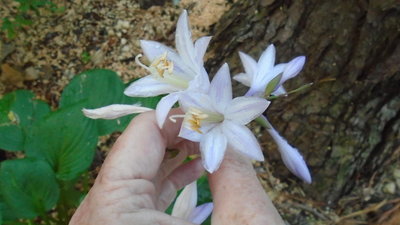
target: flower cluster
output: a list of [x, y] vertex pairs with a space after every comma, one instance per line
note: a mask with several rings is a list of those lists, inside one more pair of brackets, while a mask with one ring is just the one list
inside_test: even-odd
[[[184, 118], [179, 136], [192, 141], [200, 143], [200, 149], [204, 167], [208, 172], [212, 173], [218, 169], [223, 159], [226, 149], [232, 149], [253, 160], [263, 161], [264, 157], [258, 141], [246, 125], [255, 119], [266, 127], [268, 131], [277, 144], [284, 163], [291, 172], [306, 182], [311, 184], [311, 177], [306, 164], [297, 149], [288, 144], [271, 125], [262, 113], [266, 110], [270, 102], [266, 98], [273, 96], [286, 95], [286, 91], [282, 85], [285, 81], [294, 77], [300, 72], [305, 62], [305, 56], [297, 57], [287, 63], [275, 64], [275, 48], [272, 44], [262, 53], [258, 62], [248, 55], [242, 52], [239, 53], [245, 72], [236, 75], [232, 78], [250, 88], [244, 96], [233, 98], [229, 68], [226, 63], [219, 69], [211, 82], [203, 64], [203, 58], [211, 38], [207, 36], [200, 38], [193, 43], [188, 19], [187, 12], [183, 11], [178, 20], [175, 39], [176, 43], [176, 50], [158, 42], [145, 40], [140, 41], [145, 57], [151, 62], [146, 66], [141, 60], [142, 55], [137, 55], [136, 62], [148, 71], [148, 75], [134, 82], [125, 90], [125, 94], [132, 97], [148, 97], [166, 94], [160, 101], [156, 108], [156, 115], [158, 126], [162, 127], [171, 108], [178, 102], [184, 114], [170, 116], [170, 120], [174, 121], [178, 118]], [[134, 105], [110, 105], [98, 109], [90, 110], [84, 109], [85, 115], [95, 119], [99, 118], [112, 119], [129, 114], [145, 112], [151, 109]]]

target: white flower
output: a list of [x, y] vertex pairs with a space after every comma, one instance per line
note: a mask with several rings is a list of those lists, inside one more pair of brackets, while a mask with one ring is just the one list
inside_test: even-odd
[[132, 97], [144, 97], [155, 96], [163, 94], [169, 94], [163, 97], [157, 106], [156, 110], [157, 122], [161, 128], [169, 111], [174, 104], [178, 101], [181, 94], [188, 90], [203, 92], [207, 91], [209, 87], [209, 83], [208, 75], [203, 66], [203, 57], [211, 37], [201, 37], [193, 44], [189, 27], [187, 12], [183, 11], [178, 20], [175, 39], [176, 39], [176, 51], [158, 42], [142, 40], [141, 45], [145, 55], [151, 62], [149, 66], [144, 65], [139, 61], [140, 55], [136, 56], [136, 62], [150, 72], [149, 76], [144, 77], [133, 83], [125, 90], [125, 94]]
[[246, 94], [246, 96], [264, 96], [264, 94], [266, 87], [271, 80], [277, 76], [282, 73], [282, 77], [279, 83], [271, 94], [275, 95], [279, 95], [286, 94], [286, 92], [282, 85], [285, 81], [294, 77], [300, 72], [305, 62], [305, 56], [300, 56], [295, 58], [288, 63], [284, 63], [275, 65], [275, 47], [271, 44], [261, 55], [259, 60], [257, 63], [252, 57], [242, 52], [238, 52], [245, 70], [245, 73], [240, 73], [232, 78], [236, 80], [249, 87], [251, 87]]
[[[286, 94], [286, 92], [282, 85], [285, 81], [294, 77], [300, 72], [304, 65], [305, 61], [305, 57], [303, 56], [296, 57], [289, 62], [275, 65], [275, 47], [271, 44], [262, 54], [258, 62], [248, 55], [242, 52], [238, 52], [244, 67], [246, 73], [241, 73], [235, 76], [234, 79], [251, 88], [246, 92], [246, 96], [264, 96], [266, 87], [270, 81], [280, 74], [283, 74], [272, 93], [274, 96], [279, 95]], [[259, 118], [267, 125], [267, 130], [273, 138], [277, 144], [283, 161], [287, 168], [294, 174], [306, 182], [311, 184], [311, 175], [303, 158], [297, 149], [288, 144], [288, 142], [282, 137], [278, 133], [262, 114]]]
[[[211, 83], [208, 94], [200, 93], [189, 93], [181, 97], [180, 104], [185, 113], [182, 127], [179, 136], [192, 141], [200, 142], [200, 149], [202, 156], [203, 164], [206, 170], [211, 173], [218, 169], [225, 153], [228, 143], [231, 148], [252, 159], [262, 161], [264, 158], [260, 147], [257, 140], [249, 129], [245, 125], [262, 114], [269, 105], [269, 101], [256, 97], [238, 97], [232, 100], [232, 89], [228, 65], [224, 64], [215, 76]], [[182, 117], [182, 115], [174, 115], [171, 119]]]
[[267, 130], [273, 138], [277, 144], [281, 155], [281, 157], [286, 167], [295, 175], [304, 181], [308, 183], [312, 183], [312, 179], [310, 173], [306, 164], [303, 158], [296, 148], [295, 148], [288, 144], [288, 143], [284, 138], [279, 135], [277, 131], [273, 128], [269, 129], [267, 129]]
[[82, 110], [85, 116], [92, 119], [115, 119], [124, 116], [136, 113], [140, 113], [150, 111], [154, 109], [143, 107], [137, 104], [135, 105], [115, 104], [111, 105], [110, 105], [95, 109], [84, 109]]
[[196, 207], [197, 201], [197, 185], [195, 180], [194, 182], [186, 186], [176, 200], [172, 212], [172, 216], [184, 219], [191, 222], [195, 224], [201, 224], [205, 220], [206, 220], [211, 213], [213, 209], [213, 203], [206, 203]]

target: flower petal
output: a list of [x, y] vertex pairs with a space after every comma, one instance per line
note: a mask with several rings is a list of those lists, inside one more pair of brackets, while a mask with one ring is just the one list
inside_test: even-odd
[[261, 115], [267, 108], [270, 102], [262, 98], [254, 97], [246, 97], [238, 97], [232, 100], [230, 104], [227, 107], [225, 111], [225, 119], [231, 120], [238, 124], [244, 125], [250, 122]]
[[245, 73], [240, 73], [238, 74], [234, 76], [233, 75], [233, 79], [241, 83], [246, 86], [250, 87], [251, 85], [252, 78], [247, 74]]
[[203, 136], [200, 142], [200, 149], [202, 157], [203, 165], [208, 172], [212, 173], [218, 169], [223, 159], [226, 150], [227, 144], [227, 139], [222, 132], [218, 125], [204, 135]]
[[258, 82], [268, 80], [270, 76], [269, 74], [270, 72], [273, 68], [275, 61], [275, 48], [273, 44], [272, 44], [268, 46], [268, 47], [262, 54], [258, 62], [258, 72], [256, 76], [254, 77], [253, 82]]
[[206, 203], [196, 207], [192, 212], [192, 213], [189, 218], [189, 221], [195, 224], [200, 224], [204, 222], [212, 212], [214, 206], [212, 202], [208, 203]]
[[176, 36], [175, 34], [176, 47], [178, 52], [181, 57], [181, 59], [185, 62], [187, 66], [191, 67], [196, 72], [198, 68], [197, 63], [195, 59], [195, 51], [193, 43], [191, 37], [191, 32], [189, 26], [187, 11], [185, 9], [180, 16], [177, 23]]
[[113, 119], [132, 114], [136, 113], [140, 113], [153, 110], [154, 109], [143, 107], [138, 106], [140, 105], [132, 105], [116, 104], [112, 104], [114, 105], [110, 105], [95, 109], [84, 109], [82, 110], [85, 116], [89, 118], [96, 119]]
[[196, 142], [200, 142], [201, 138], [202, 138], [203, 134], [188, 128], [182, 125], [180, 132], [178, 136], [191, 141]]
[[204, 68], [203, 66], [200, 71], [200, 74], [198, 74], [189, 82], [189, 86], [187, 90], [203, 93], [207, 93], [208, 92], [210, 87], [210, 83], [209, 79], [208, 74]]
[[204, 112], [216, 112], [211, 99], [208, 95], [202, 93], [186, 91], [185, 93], [180, 96], [180, 100], [179, 101], [180, 105], [184, 112], [187, 112], [190, 108], [194, 108]]
[[311, 176], [307, 166], [303, 158], [300, 154], [297, 149], [288, 144], [288, 143], [284, 138], [280, 136], [276, 130], [272, 128], [273, 129], [267, 129], [267, 130], [275, 141], [277, 143], [279, 151], [280, 151], [282, 159], [287, 168], [295, 175], [304, 181], [308, 183], [312, 182]]
[[175, 217], [181, 218], [187, 220], [188, 220], [192, 212], [195, 208], [197, 203], [197, 186], [196, 181], [195, 181], [184, 188], [181, 193], [177, 198], [174, 205], [171, 215]]
[[283, 75], [280, 83], [282, 84], [289, 79], [290, 79], [298, 75], [298, 74], [302, 69], [305, 63], [306, 56], [299, 56], [290, 61], [287, 65], [283, 73]]
[[150, 61], [154, 61], [154, 60], [162, 55], [162, 54], [167, 53], [167, 58], [172, 61], [174, 66], [174, 70], [176, 70], [180, 73], [184, 73], [185, 75], [189, 70], [191, 75], [193, 73], [189, 67], [185, 64], [175, 50], [161, 43], [154, 41], [144, 40], [140, 40], [141, 47], [145, 55]]
[[239, 56], [243, 65], [245, 71], [247, 75], [248, 75], [250, 79], [256, 74], [258, 69], [257, 64], [257, 62], [250, 56], [244, 53], [239, 51]]
[[162, 98], [157, 105], [156, 110], [156, 116], [157, 122], [160, 128], [162, 128], [166, 118], [170, 110], [174, 104], [178, 101], [179, 97], [181, 94], [181, 92], [175, 92], [177, 93], [172, 93]]
[[169, 47], [161, 43], [155, 41], [145, 40], [140, 40], [140, 44], [144, 54], [150, 61], [153, 61], [160, 56], [165, 53], [167, 53], [167, 56], [172, 60], [174, 59], [178, 61], [180, 57], [179, 56], [176, 52], [176, 51]]
[[223, 133], [227, 137], [229, 145], [235, 150], [252, 159], [260, 161], [264, 161], [264, 157], [259, 144], [253, 133], [244, 125], [239, 125], [229, 121], [225, 120], [222, 125]]
[[125, 89], [124, 94], [128, 96], [135, 97], [146, 97], [155, 96], [163, 94], [166, 94], [178, 91], [179, 91], [183, 88], [181, 88], [165, 83], [153, 78], [150, 74], [148, 76], [138, 79], [140, 80], [135, 81], [132, 83]]
[[218, 71], [211, 82], [209, 93], [209, 94], [211, 98], [214, 103], [218, 103], [214, 106], [222, 113], [225, 109], [225, 107], [229, 104], [232, 99], [232, 88], [231, 81], [228, 64], [226, 63], [222, 65], [222, 66]]
[[205, 54], [207, 47], [211, 39], [211, 37], [209, 36], [205, 36], [203, 37], [202, 37], [197, 40], [196, 41], [194, 45], [196, 56], [196, 60], [199, 65], [203, 65], [203, 58]]

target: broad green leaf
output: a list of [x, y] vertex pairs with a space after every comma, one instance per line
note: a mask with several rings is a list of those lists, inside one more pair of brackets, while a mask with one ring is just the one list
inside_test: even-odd
[[96, 125], [94, 121], [84, 117], [81, 111], [82, 103], [55, 111], [39, 123], [36, 124], [28, 134], [25, 144], [25, 149], [27, 156], [45, 159], [52, 167], [56, 173], [58, 178], [62, 180], [71, 180], [75, 178], [89, 167], [92, 162], [97, 141]]
[[[122, 81], [114, 71], [102, 69], [97, 69], [84, 72], [76, 76], [63, 91], [60, 102], [60, 108], [62, 108], [81, 101], [86, 101], [84, 108], [92, 109], [114, 104], [131, 104], [140, 103], [142, 106], [154, 108], [160, 99], [160, 97], [148, 98], [134, 98], [128, 97], [123, 94], [125, 87], [124, 83]], [[109, 134], [115, 131], [122, 131], [127, 125], [134, 115], [111, 120], [96, 120], [98, 135], [104, 135]]]
[[283, 74], [282, 73], [278, 75], [271, 80], [267, 85], [265, 91], [265, 97], [269, 97], [272, 92], [277, 88], [277, 86], [280, 82]]
[[[54, 173], [48, 163], [42, 160], [29, 158], [24, 159], [8, 160], [1, 163], [0, 178], [0, 187], [1, 197], [5, 204], [5, 208], [2, 209], [3, 220], [12, 220], [18, 218], [33, 218], [44, 213], [54, 207], [58, 200], [59, 196], [59, 188]], [[10, 215], [7, 211], [12, 212]]]
[[[38, 100], [34, 100], [35, 96], [32, 92], [25, 90], [18, 90], [5, 95], [0, 101], [0, 114], [2, 117], [1, 124], [8, 122], [20, 125], [23, 127], [29, 127], [33, 123], [41, 119], [45, 116], [50, 113], [50, 107], [45, 102]], [[14, 118], [9, 118], [12, 116]]]
[[22, 130], [19, 126], [15, 125], [7, 125], [5, 126], [0, 126], [0, 149], [3, 149], [11, 151], [22, 151], [24, 146], [24, 135]]
[[51, 111], [49, 107], [44, 101], [35, 100], [32, 92], [25, 90], [19, 90], [5, 95], [0, 101], [0, 148], [6, 150], [12, 151], [23, 150], [25, 135], [26, 132], [30, 130], [33, 123], [41, 119]]

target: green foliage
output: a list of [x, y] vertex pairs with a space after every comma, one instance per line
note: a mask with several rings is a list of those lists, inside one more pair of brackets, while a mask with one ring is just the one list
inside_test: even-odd
[[34, 95], [30, 91], [24, 90], [19, 90], [4, 96], [0, 101], [0, 135], [0, 148], [11, 151], [22, 151], [25, 138], [25, 133], [30, 130], [31, 126], [35, 121], [39, 121], [50, 112], [50, 107], [45, 102], [34, 99]]
[[[87, 71], [75, 77], [64, 90], [60, 102], [60, 109], [79, 102], [85, 102], [84, 108], [92, 109], [112, 104], [129, 104], [140, 103], [143, 107], [155, 108], [161, 97], [145, 98], [136, 98], [128, 97], [122, 94], [126, 86], [125, 85], [114, 71], [108, 70], [95, 69]], [[96, 120], [97, 129], [99, 135], [104, 135], [109, 134], [117, 130], [122, 131], [133, 117], [133, 115], [113, 120]]]
[[11, 39], [15, 37], [18, 30], [19, 29], [24, 26], [28, 26], [32, 25], [33, 21], [31, 19], [31, 15], [33, 11], [38, 16], [40, 15], [39, 10], [43, 8], [44, 9], [54, 13], [59, 11], [63, 11], [63, 8], [60, 8], [50, 0], [13, 0], [19, 3], [19, 6], [17, 10], [16, 14], [11, 17], [6, 17], [2, 18], [1, 25], [1, 30], [7, 34], [7, 37]]
[[[56, 224], [67, 224], [70, 208], [77, 206], [89, 188], [89, 178], [87, 171], [93, 160], [95, 149], [99, 136], [124, 129], [132, 117], [106, 121], [89, 119], [83, 116], [81, 108], [95, 108], [117, 103], [128, 104], [135, 104], [139, 103], [144, 106], [154, 108], [161, 97], [147, 98], [130, 98], [123, 95], [125, 85], [114, 71], [97, 69], [88, 71], [76, 76], [64, 90], [61, 97], [59, 108], [52, 112], [48, 104], [35, 98], [32, 92], [25, 90], [19, 90], [8, 94], [0, 99], [0, 149], [11, 151], [19, 151], [24, 153], [24, 159], [7, 160], [0, 163], [0, 225], [2, 220], [7, 224], [26, 224], [22, 219], [31, 219], [39, 216], [46, 223], [56, 220]], [[46, 214], [52, 209], [56, 211], [57, 218], [51, 218]], [[84, 187], [81, 191], [75, 190], [76, 181]]]
[[1, 163], [0, 178], [0, 184], [1, 196], [6, 208], [4, 216], [4, 220], [7, 220], [19, 218], [33, 218], [51, 209], [57, 201], [59, 197], [59, 188], [53, 171], [47, 163], [39, 159], [25, 158], [27, 159], [8, 160]]
[[89, 63], [91, 59], [91, 56], [89, 52], [85, 51], [83, 53], [82, 51], [81, 58], [82, 62], [85, 64]]
[[71, 180], [76, 178], [89, 167], [92, 162], [97, 141], [97, 133], [94, 121], [84, 117], [81, 112], [82, 104], [78, 104], [58, 110], [52, 113], [42, 121], [35, 126], [28, 135], [25, 146], [25, 150], [28, 157], [32, 157], [45, 159], [52, 167], [60, 180]]

